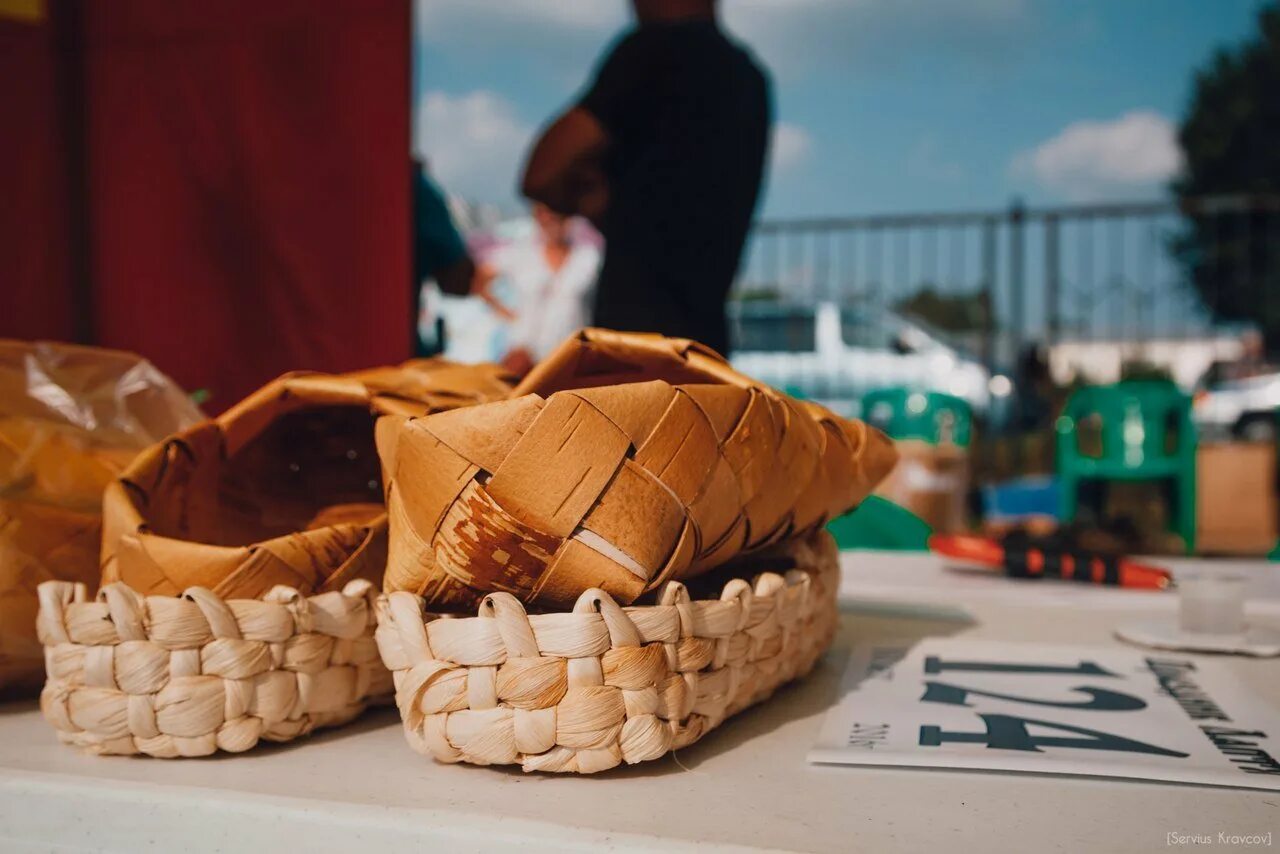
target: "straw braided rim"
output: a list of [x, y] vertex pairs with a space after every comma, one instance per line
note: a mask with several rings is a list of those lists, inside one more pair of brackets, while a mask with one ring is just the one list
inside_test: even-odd
[[249, 750], [261, 739], [286, 742], [319, 728], [350, 722], [371, 703], [389, 699], [392, 683], [378, 656], [373, 637], [375, 587], [360, 578], [338, 590], [305, 597], [294, 589], [278, 585], [261, 598], [224, 600], [205, 588], [191, 586], [178, 597], [143, 596], [124, 583], [107, 584], [91, 602], [85, 584], [53, 581], [40, 584], [37, 630], [44, 648], [48, 680], [41, 694], [41, 711], [62, 741], [98, 754], [142, 754], [165, 758]]
[[396, 682], [396, 700], [412, 748], [446, 763], [520, 764], [525, 771], [598, 772], [621, 764], [648, 761], [694, 742], [731, 715], [768, 697], [777, 687], [810, 671], [832, 639], [837, 619], [838, 558], [834, 542], [825, 531], [791, 547], [798, 568], [728, 581], [717, 599], [692, 600], [684, 584], [671, 580], [659, 591], [656, 605], [623, 607], [598, 587], [583, 592], [570, 612], [529, 614], [515, 596], [499, 592], [486, 595], [475, 618], [424, 614], [424, 599], [404, 591], [384, 594], [377, 601], [378, 647]]

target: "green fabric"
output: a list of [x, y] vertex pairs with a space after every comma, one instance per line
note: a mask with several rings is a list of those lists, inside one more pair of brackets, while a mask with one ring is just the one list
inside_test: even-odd
[[930, 526], [913, 513], [880, 496], [871, 495], [852, 511], [830, 522], [827, 527], [841, 549], [866, 549], [912, 551], [928, 551], [928, 538], [932, 533]]
[[463, 239], [454, 224], [442, 192], [423, 170], [417, 169], [415, 173], [414, 200], [414, 240], [415, 284], [433, 276], [435, 272], [454, 264], [466, 254], [466, 248]]

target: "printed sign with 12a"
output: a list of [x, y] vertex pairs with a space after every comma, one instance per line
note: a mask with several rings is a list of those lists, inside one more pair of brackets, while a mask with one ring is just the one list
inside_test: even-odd
[[1275, 713], [1254, 698], [1221, 666], [1191, 661], [1177, 655], [1108, 648], [1084, 648], [927, 639], [912, 648], [888, 645], [854, 651], [842, 701], [829, 715], [811, 761], [828, 763], [902, 765], [1113, 776], [1280, 789], [1280, 769], [1270, 735], [1280, 724]]

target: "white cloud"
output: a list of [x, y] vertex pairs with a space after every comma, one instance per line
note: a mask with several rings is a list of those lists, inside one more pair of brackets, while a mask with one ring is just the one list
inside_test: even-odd
[[1010, 171], [1017, 177], [1031, 177], [1044, 187], [1077, 201], [1128, 192], [1135, 188], [1159, 184], [1175, 176], [1182, 166], [1182, 155], [1176, 139], [1176, 129], [1167, 118], [1151, 110], [1133, 110], [1111, 121], [1082, 120], [1070, 124], [1055, 136], [1036, 147], [1015, 155]]
[[479, 90], [460, 95], [452, 95], [437, 91], [428, 91], [417, 106], [414, 139], [415, 149], [428, 160], [430, 171], [446, 190], [474, 201], [511, 204], [526, 146], [532, 141], [533, 128], [522, 121], [510, 103], [492, 91]]
[[776, 173], [791, 169], [796, 166], [806, 158], [812, 147], [812, 140], [807, 131], [796, 125], [780, 121], [773, 126], [771, 145], [771, 172]]

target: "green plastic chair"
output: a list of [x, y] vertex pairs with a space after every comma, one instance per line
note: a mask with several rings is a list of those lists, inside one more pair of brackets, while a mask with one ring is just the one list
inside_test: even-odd
[[828, 524], [827, 529], [835, 538], [839, 549], [867, 549], [905, 551], [928, 551], [928, 538], [932, 533], [930, 526], [913, 513], [880, 496], [872, 495], [867, 498], [855, 509], [833, 520]]
[[[1136, 481], [1169, 479], [1175, 482], [1177, 508], [1171, 520], [1173, 528], [1183, 537], [1188, 554], [1194, 551], [1196, 522], [1195, 481], [1196, 432], [1191, 417], [1191, 401], [1170, 382], [1145, 380], [1079, 388], [1070, 396], [1056, 424], [1058, 466], [1062, 522], [1069, 523], [1076, 518], [1080, 483], [1085, 480]], [[1097, 456], [1086, 454], [1080, 447], [1080, 424], [1087, 420], [1097, 420], [1101, 442]]]
[[863, 419], [895, 439], [917, 439], [936, 444], [952, 444], [965, 448], [970, 444], [973, 420], [971, 407], [965, 399], [935, 391], [915, 391], [902, 387], [871, 390], [861, 398], [861, 411]]

